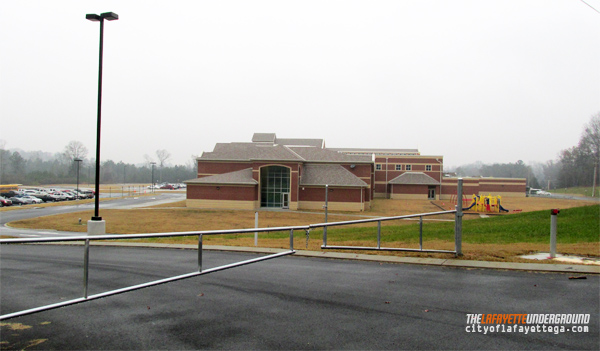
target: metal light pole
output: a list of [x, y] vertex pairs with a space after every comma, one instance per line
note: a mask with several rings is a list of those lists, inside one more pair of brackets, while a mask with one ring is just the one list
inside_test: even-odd
[[156, 192], [155, 191], [154, 182], [154, 167], [156, 163], [157, 162], [151, 162], [152, 168], [152, 193]]
[[79, 184], [80, 166], [80, 162], [82, 162], [82, 159], [76, 158], [75, 157], [74, 161], [77, 162], [77, 199], [79, 199]]
[[99, 197], [100, 193], [99, 189], [100, 167], [100, 146], [101, 124], [101, 108], [102, 86], [103, 38], [104, 21], [105, 19], [110, 21], [118, 19], [118, 14], [111, 12], [107, 12], [99, 15], [95, 14], [86, 14], [86, 19], [96, 22], [100, 22], [100, 32], [99, 55], [99, 67], [98, 90], [97, 117], [97, 132], [96, 155], [96, 167], [95, 190], [95, 210], [93, 218], [92, 216], [92, 221], [100, 221], [103, 219], [99, 215]]

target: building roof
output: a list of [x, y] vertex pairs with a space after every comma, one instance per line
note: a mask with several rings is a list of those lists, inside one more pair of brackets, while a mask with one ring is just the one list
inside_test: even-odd
[[322, 139], [309, 139], [303, 138], [305, 139], [283, 138], [276, 138], [275, 143], [278, 144], [288, 146], [311, 146], [319, 148], [323, 148], [324, 146], [324, 140]]
[[373, 154], [381, 156], [389, 155], [393, 156], [404, 155], [420, 155], [419, 149], [390, 149], [368, 148], [327, 148], [331, 150], [347, 154]]
[[277, 138], [275, 133], [254, 133], [252, 139], [252, 143], [268, 143], [289, 146], [311, 146], [321, 148], [323, 148], [325, 144], [323, 139], [297, 138]]
[[218, 143], [212, 152], [204, 152], [198, 160], [216, 160], [239, 161], [261, 160], [278, 161], [302, 161], [301, 157], [297, 155], [288, 148], [282, 145], [254, 143]]
[[274, 133], [254, 133], [252, 140], [252, 142], [267, 142], [274, 143], [276, 138], [276, 134]]
[[431, 177], [421, 172], [406, 172], [388, 182], [391, 184], [415, 185], [439, 185], [440, 183]]
[[266, 143], [218, 143], [212, 152], [204, 152], [198, 160], [233, 161], [281, 161], [304, 162], [363, 163], [373, 163], [371, 156], [364, 156], [348, 155], [317, 147], [305, 146], [288, 146]]
[[226, 184], [249, 185], [257, 185], [258, 183], [253, 177], [253, 172], [252, 168], [249, 168], [233, 172], [209, 176], [201, 178], [194, 179], [183, 182], [189, 184]]
[[331, 149], [325, 149], [314, 147], [294, 147], [290, 146], [289, 149], [290, 149], [304, 160], [308, 162], [327, 162], [360, 163], [373, 163], [373, 160], [371, 156], [355, 155], [349, 155], [330, 150]]
[[334, 186], [343, 186], [368, 187], [367, 183], [362, 180], [340, 165], [326, 164], [306, 164], [304, 166], [300, 182], [300, 186], [307, 186], [314, 185], [323, 186], [327, 185]]

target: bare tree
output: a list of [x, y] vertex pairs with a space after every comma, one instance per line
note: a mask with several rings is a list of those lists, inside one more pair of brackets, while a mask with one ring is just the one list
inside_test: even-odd
[[85, 159], [88, 153], [88, 151], [86, 147], [79, 141], [70, 141], [65, 147], [64, 154], [65, 158], [71, 161], [75, 159]]
[[600, 112], [599, 112], [592, 116], [590, 122], [587, 124], [582, 137], [580, 141], [579, 147], [583, 150], [591, 155], [593, 160], [593, 175], [592, 196], [595, 196], [596, 187], [597, 183], [597, 177], [599, 173], [598, 169], [600, 166]]
[[198, 166], [198, 161], [197, 163], [198, 156], [193, 154], [192, 154], [189, 166], [192, 171], [196, 171]]
[[159, 161], [159, 166], [162, 168], [167, 160], [171, 157], [171, 155], [167, 150], [163, 149], [161, 150], [157, 150], [156, 153], [157, 157]]
[[157, 150], [156, 153], [157, 157], [159, 161], [159, 179], [161, 183], [162, 181], [162, 170], [164, 166], [166, 161], [170, 158], [171, 155], [167, 150], [163, 149], [161, 150]]

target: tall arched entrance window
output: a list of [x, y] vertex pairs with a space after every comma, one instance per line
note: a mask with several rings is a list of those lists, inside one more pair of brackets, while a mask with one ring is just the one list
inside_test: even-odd
[[261, 168], [261, 172], [260, 176], [261, 182], [261, 207], [282, 208], [289, 208], [290, 180], [290, 168], [279, 166], [269, 166]]

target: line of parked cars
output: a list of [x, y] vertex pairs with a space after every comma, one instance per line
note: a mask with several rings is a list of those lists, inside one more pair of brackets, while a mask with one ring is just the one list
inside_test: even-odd
[[85, 189], [78, 189], [30, 188], [32, 189], [13, 190], [6, 192], [0, 194], [0, 207], [6, 206], [19, 205], [38, 204], [44, 202], [52, 202], [72, 200], [93, 198], [95, 194], [93, 190]]
[[173, 190], [182, 188], [186, 188], [186, 184], [182, 183], [159, 183], [161, 184], [156, 184], [148, 186], [147, 188], [150, 189], [168, 189]]

